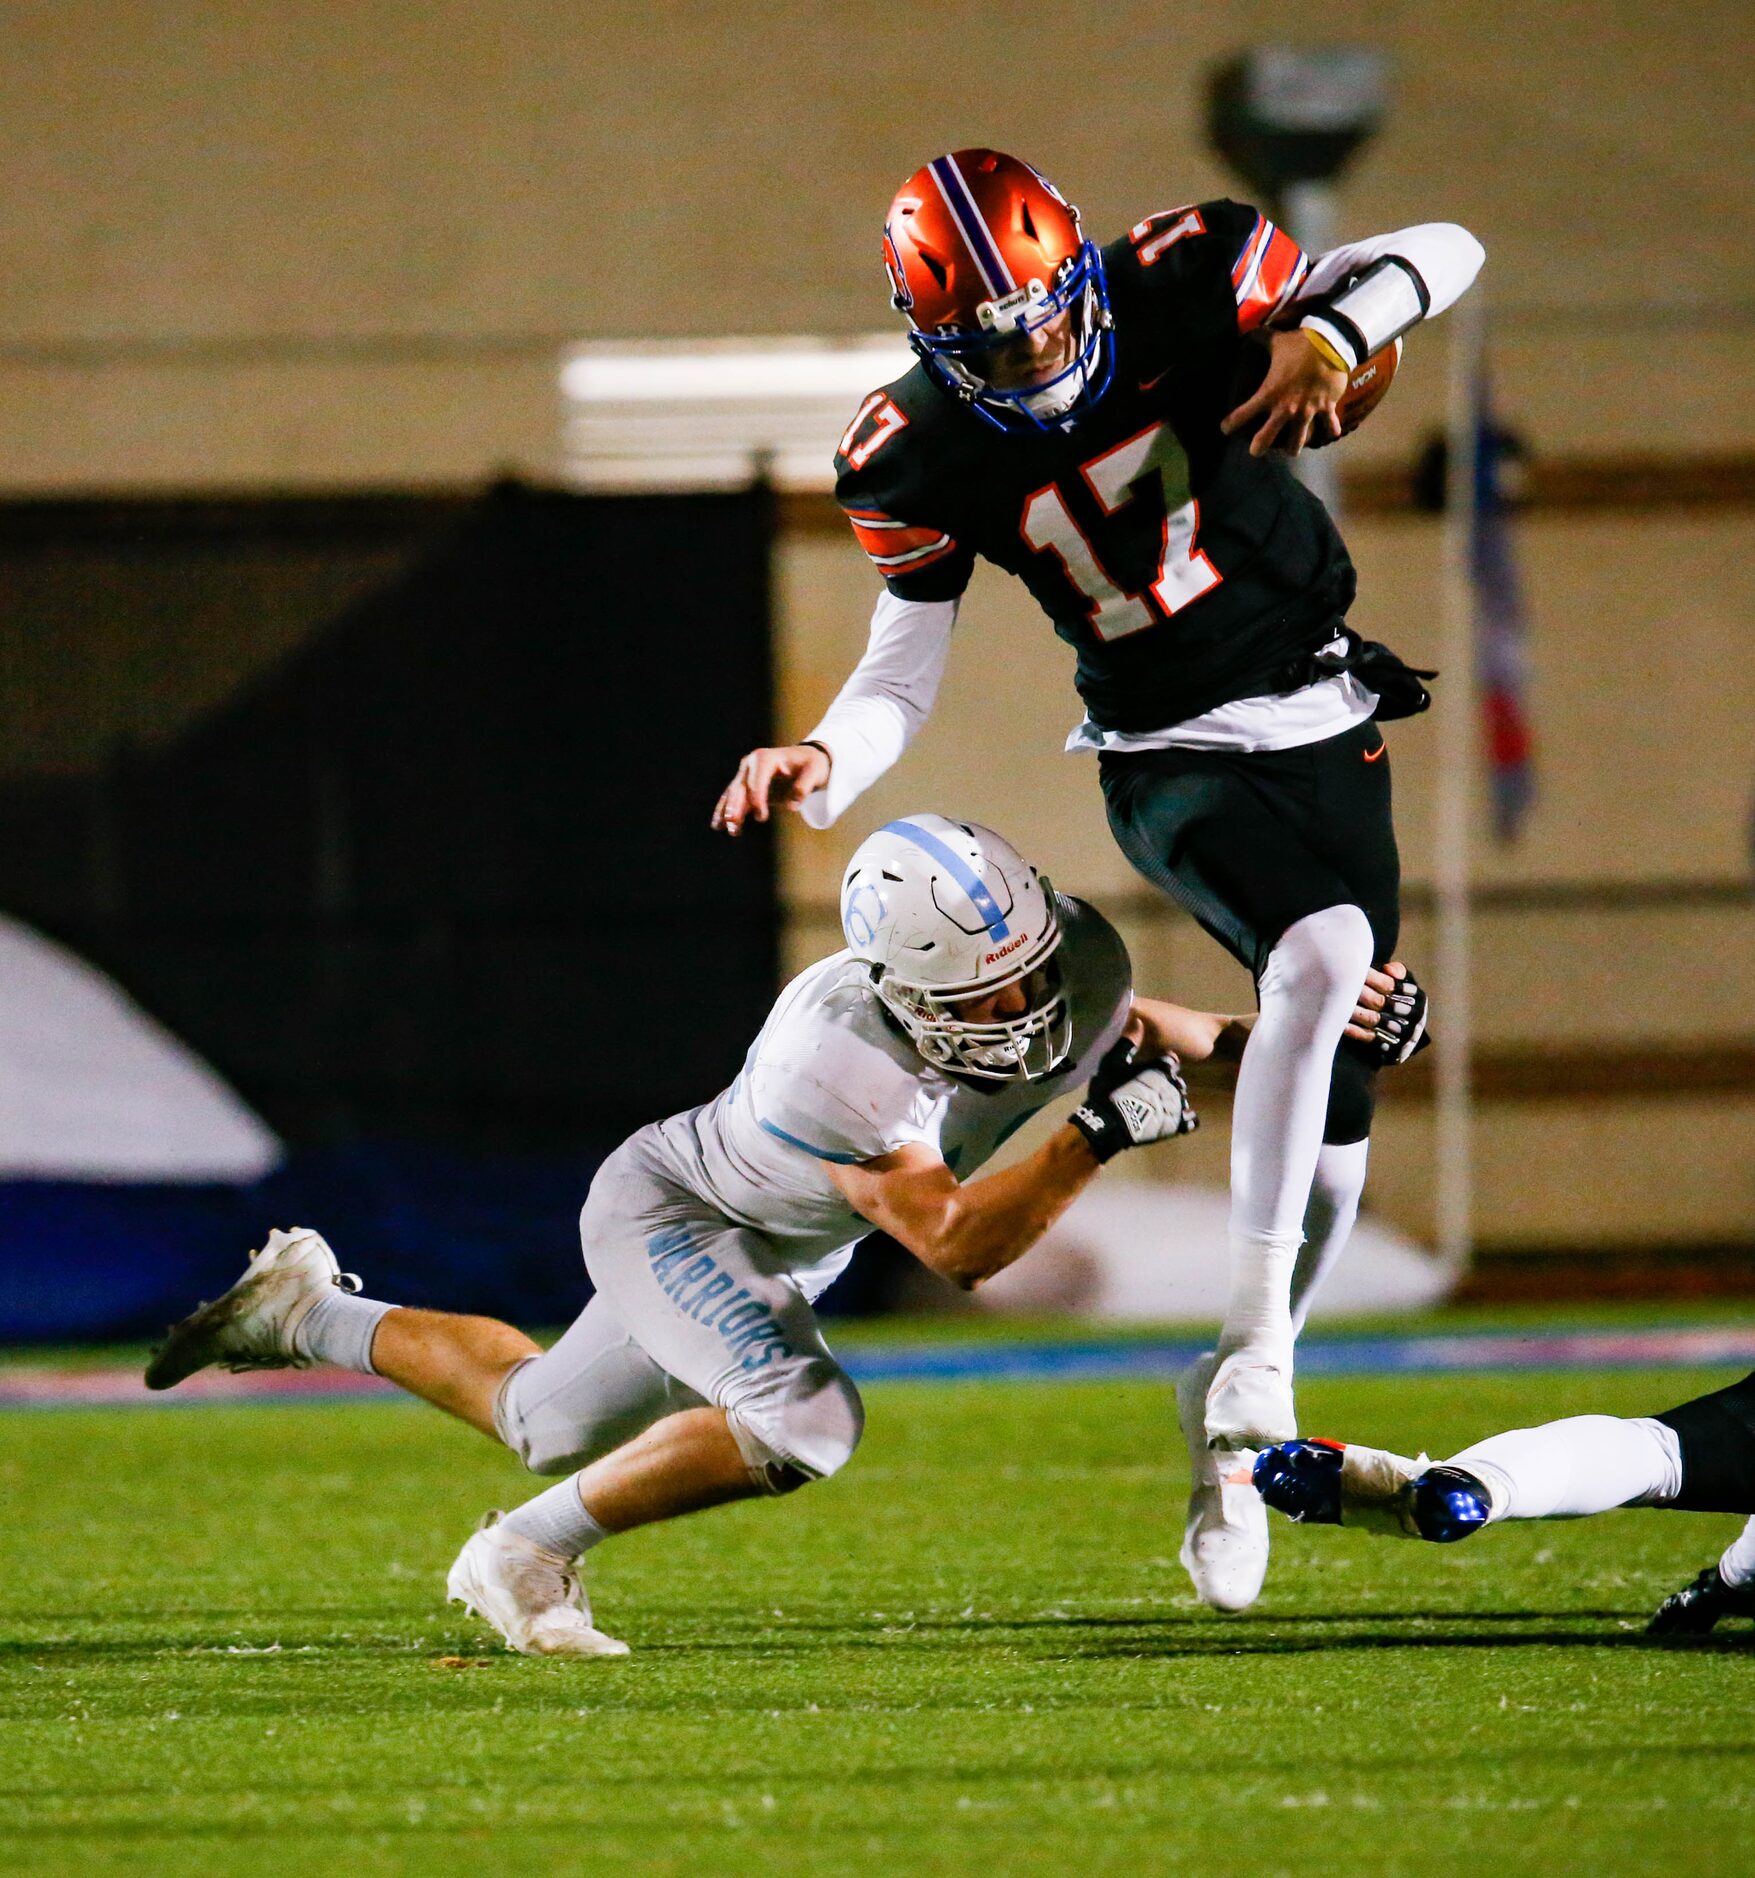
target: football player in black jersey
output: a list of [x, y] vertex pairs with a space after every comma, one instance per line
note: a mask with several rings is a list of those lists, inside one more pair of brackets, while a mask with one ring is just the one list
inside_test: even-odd
[[[1593, 1413], [1493, 1435], [1439, 1463], [1331, 1440], [1296, 1441], [1264, 1449], [1253, 1462], [1253, 1478], [1267, 1504], [1301, 1523], [1343, 1525], [1441, 1543], [1460, 1542], [1500, 1519], [1572, 1519], [1632, 1506], [1716, 1513], [1755, 1514], [1755, 1373], [1739, 1382], [1650, 1417], [1624, 1419]], [[1755, 1618], [1755, 1516], [1718, 1558], [1663, 1602], [1647, 1627], [1653, 1635], [1705, 1635], [1724, 1617]]]
[[837, 498], [885, 581], [866, 654], [819, 724], [798, 744], [749, 752], [713, 813], [729, 834], [783, 806], [824, 827], [899, 756], [933, 704], [961, 594], [979, 555], [1022, 578], [1073, 652], [1084, 717], [1068, 747], [1097, 752], [1110, 827], [1131, 864], [1187, 910], [1255, 975], [1261, 1016], [1243, 1060], [1232, 1125], [1232, 1295], [1218, 1348], [1183, 1378], [1177, 1397], [1196, 1477], [1182, 1557], [1202, 1598], [1227, 1611], [1253, 1603], [1265, 1569], [1268, 1528], [1259, 1499], [1220, 1455], [1293, 1437], [1292, 1344], [1315, 1282], [1349, 1233], [1364, 1182], [1375, 1064], [1341, 1037], [1365, 968], [1394, 960], [1400, 871], [1390, 811], [1390, 767], [1378, 723], [1427, 703], [1415, 673], [1346, 627], [1355, 571], [1327, 510], [1293, 476], [1285, 457], [1340, 433], [1336, 409], [1353, 369], [1466, 291], [1483, 258], [1478, 242], [1454, 225], [1425, 225], [1311, 257], [1256, 209], [1217, 200], [1149, 216], [1101, 251], [1083, 235], [1076, 210], [1027, 163], [987, 149], [939, 156], [911, 177], [892, 203], [882, 244], [894, 305], [907, 316], [917, 365], [861, 402], [839, 445]]

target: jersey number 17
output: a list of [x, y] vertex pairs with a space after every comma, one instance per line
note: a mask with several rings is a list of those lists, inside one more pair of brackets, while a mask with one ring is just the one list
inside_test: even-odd
[[1109, 576], [1054, 483], [1047, 484], [1027, 497], [1020, 522], [1023, 538], [1032, 549], [1055, 553], [1072, 585], [1090, 602], [1090, 624], [1100, 639], [1111, 641], [1159, 624], [1218, 585], [1223, 577], [1198, 547], [1199, 503], [1188, 496], [1188, 460], [1169, 425], [1161, 422], [1148, 426], [1080, 466], [1080, 474], [1106, 515], [1113, 515], [1129, 502], [1142, 499], [1141, 482], [1156, 481], [1162, 492], [1164, 513], [1157, 575], [1143, 592], [1127, 593]]

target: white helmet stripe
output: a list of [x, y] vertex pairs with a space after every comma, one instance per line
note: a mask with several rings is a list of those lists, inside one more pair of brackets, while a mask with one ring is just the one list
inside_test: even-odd
[[995, 244], [964, 177], [952, 157], [948, 155], [934, 159], [929, 166], [934, 181], [981, 273], [989, 295], [996, 298], [1015, 290], [1016, 284], [1002, 255]]

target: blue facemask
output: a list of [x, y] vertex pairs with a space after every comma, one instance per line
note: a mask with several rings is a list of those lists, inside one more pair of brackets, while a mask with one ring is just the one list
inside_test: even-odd
[[[1106, 281], [1098, 249], [1086, 239], [1051, 291], [1034, 295], [1000, 325], [978, 331], [910, 332], [909, 343], [936, 381], [998, 429], [1010, 431], [1051, 432], [1070, 427], [1106, 393], [1113, 374], [1113, 343]], [[1053, 376], [1032, 384], [1003, 389], [991, 384], [991, 360], [1069, 312], [1076, 326], [1075, 357]]]

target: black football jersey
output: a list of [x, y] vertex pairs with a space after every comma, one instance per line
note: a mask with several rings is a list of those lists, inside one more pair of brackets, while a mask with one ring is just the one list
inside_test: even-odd
[[1294, 296], [1308, 264], [1292, 239], [1252, 208], [1222, 199], [1148, 218], [1102, 251], [1113, 318], [1114, 373], [1106, 392], [1065, 431], [999, 430], [917, 366], [862, 402], [838, 449], [836, 497], [892, 592], [908, 600], [944, 600], [962, 594], [978, 555], [1023, 578], [1077, 659], [1076, 685], [1091, 717], [1102, 727], [1139, 733], [1175, 724], [1237, 699], [1291, 688], [1301, 662], [1335, 635], [1355, 592], [1354, 570], [1333, 520], [1280, 456], [1251, 457], [1245, 436], [1225, 438], [1218, 427], [1262, 362], [1254, 333]]

